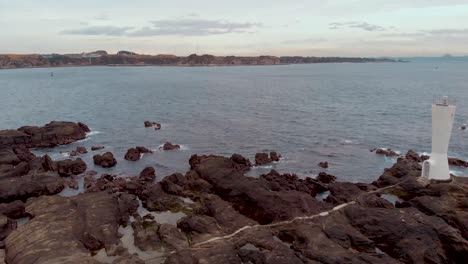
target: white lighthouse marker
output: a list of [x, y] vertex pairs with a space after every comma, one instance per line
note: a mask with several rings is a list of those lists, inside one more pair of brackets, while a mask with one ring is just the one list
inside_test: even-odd
[[440, 98], [434, 99], [432, 106], [432, 149], [430, 159], [423, 162], [422, 177], [432, 180], [445, 181], [450, 181], [450, 176], [447, 152], [452, 130], [456, 107], [455, 104], [455, 100], [451, 100], [446, 96]]

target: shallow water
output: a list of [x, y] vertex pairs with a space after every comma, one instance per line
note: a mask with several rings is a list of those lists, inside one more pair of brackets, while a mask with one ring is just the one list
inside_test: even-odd
[[[315, 176], [322, 170], [316, 165], [321, 161], [329, 161], [330, 167], [327, 172], [338, 176], [341, 180], [370, 182], [380, 175], [385, 167], [389, 167], [396, 160], [374, 155], [369, 149], [387, 147], [404, 152], [411, 148], [421, 152], [430, 152], [431, 101], [434, 95], [447, 95], [457, 97], [458, 103], [455, 128], [468, 120], [467, 61], [424, 60], [409, 63], [347, 64], [326, 64], [242, 67], [98, 67], [0, 70], [0, 129], [15, 128], [25, 125], [42, 125], [52, 120], [82, 121], [93, 129], [86, 140], [69, 145], [46, 150], [38, 150], [39, 154], [48, 153], [55, 159], [68, 158], [59, 151], [68, 151], [80, 146], [87, 146], [89, 153], [79, 156], [88, 164], [88, 168], [102, 172], [136, 175], [146, 166], [155, 166], [158, 180], [172, 172], [184, 172], [189, 169], [188, 160], [193, 153], [230, 155], [238, 152], [252, 159], [257, 151], [279, 151], [285, 159], [269, 167], [261, 167], [251, 171], [252, 176], [274, 169], [304, 176]], [[454, 129], [449, 155], [468, 159], [468, 132]], [[118, 161], [117, 167], [104, 169], [92, 165], [92, 155], [112, 150]], [[127, 149], [139, 145], [155, 150], [154, 154], [145, 154], [141, 161], [133, 162], [122, 159]], [[183, 145], [183, 150], [163, 152], [157, 148], [166, 141]], [[145, 120], [161, 122], [163, 128], [159, 131], [142, 126]], [[106, 149], [93, 152], [89, 150], [92, 145], [104, 145]], [[454, 169], [462, 176], [467, 170]], [[52, 70], [55, 77], [49, 77]]]

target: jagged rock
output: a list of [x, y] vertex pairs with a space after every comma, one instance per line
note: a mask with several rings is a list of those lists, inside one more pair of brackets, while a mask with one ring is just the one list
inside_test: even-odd
[[140, 159], [142, 153], [151, 153], [153, 152], [145, 147], [139, 146], [135, 147], [137, 148], [129, 148], [125, 156], [125, 159], [131, 161], [136, 161]]
[[332, 175], [322, 172], [316, 177], [316, 180], [322, 183], [324, 183], [326, 184], [334, 182], [336, 180], [336, 176]]
[[449, 165], [454, 166], [464, 167], [468, 167], [468, 162], [465, 161], [460, 159], [454, 158], [448, 158]]
[[87, 167], [85, 163], [79, 158], [75, 160], [68, 159], [66, 160], [56, 161], [57, 171], [60, 176], [66, 177], [68, 176], [77, 175], [81, 174], [85, 172]]
[[11, 146], [22, 146], [30, 148], [37, 147], [52, 147], [58, 145], [68, 144], [85, 138], [87, 132], [90, 132], [89, 128], [83, 123], [63, 122], [53, 121], [43, 127], [27, 126], [22, 127], [17, 130], [0, 130], [0, 145]]
[[115, 166], [118, 163], [111, 152], [107, 152], [101, 155], [99, 154], [93, 156], [93, 160], [96, 165], [99, 165], [105, 168], [107, 168]]
[[271, 158], [269, 157], [267, 153], [256, 153], [255, 158], [255, 164], [256, 166], [260, 166], [268, 164], [272, 162]]
[[281, 155], [276, 152], [270, 152], [270, 159], [273, 161], [280, 161]]
[[239, 154], [233, 154], [231, 157], [231, 159], [234, 163], [238, 164], [238, 169], [243, 170], [249, 170], [252, 166], [252, 164], [249, 159], [246, 158]]
[[21, 147], [15, 147], [1, 146], [0, 144], [0, 165], [5, 164], [16, 165], [22, 162], [28, 162], [35, 158], [35, 155], [30, 152], [27, 148]]
[[130, 148], [125, 155], [125, 160], [134, 161], [136, 161], [140, 159], [140, 153], [137, 149], [133, 148]]
[[10, 218], [15, 219], [16, 219], [28, 216], [27, 215], [25, 211], [25, 206], [23, 202], [19, 200], [9, 203], [1, 203], [0, 206], [0, 215], [4, 215]]
[[296, 190], [286, 191], [281, 190], [277, 191], [272, 190], [267, 182], [257, 179], [243, 176], [242, 173], [234, 169], [235, 165], [233, 161], [224, 157], [208, 156], [201, 156], [193, 155], [190, 160], [190, 165], [199, 175], [213, 186], [215, 193], [223, 199], [232, 203], [234, 208], [244, 215], [263, 224], [289, 219], [295, 216], [306, 214], [311, 214], [328, 207], [325, 203], [317, 201], [310, 195]]
[[329, 167], [329, 166], [328, 162], [321, 162], [317, 165], [320, 167], [325, 169]]
[[91, 149], [93, 151], [100, 150], [106, 148], [103, 146], [92, 146]]
[[156, 176], [155, 169], [152, 167], [146, 167], [141, 171], [139, 176], [140, 178], [141, 179], [145, 181], [152, 181], [154, 180]]
[[379, 149], [375, 150], [375, 153], [381, 155], [387, 156], [390, 157], [394, 157], [399, 156], [399, 154], [391, 149]]
[[156, 129], [154, 130], [158, 130], [161, 129], [161, 124], [157, 123], [158, 122], [145, 121], [144, 123], [145, 127], [152, 127]]
[[166, 142], [162, 147], [162, 149], [166, 151], [171, 150], [176, 150], [180, 149], [180, 145], [176, 144], [173, 144], [169, 142]]

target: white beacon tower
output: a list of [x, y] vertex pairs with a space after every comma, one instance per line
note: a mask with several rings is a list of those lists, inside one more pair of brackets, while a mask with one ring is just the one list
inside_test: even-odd
[[451, 100], [446, 96], [439, 98], [434, 98], [432, 106], [432, 149], [430, 159], [423, 162], [422, 177], [432, 180], [445, 181], [450, 181], [450, 176], [447, 153], [453, 125], [456, 107], [455, 104], [455, 100]]

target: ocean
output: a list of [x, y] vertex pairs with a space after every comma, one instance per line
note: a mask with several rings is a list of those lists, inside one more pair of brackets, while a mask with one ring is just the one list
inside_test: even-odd
[[[415, 59], [409, 63], [322, 64], [267, 66], [194, 67], [76, 67], [0, 70], [0, 129], [14, 129], [26, 125], [43, 125], [53, 120], [84, 122], [93, 130], [85, 140], [56, 148], [33, 150], [37, 154], [48, 154], [54, 159], [68, 158], [64, 152], [84, 145], [90, 153], [79, 156], [88, 164], [88, 168], [99, 172], [126, 175], [136, 175], [146, 166], [154, 166], [158, 179], [175, 172], [183, 173], [189, 169], [188, 160], [192, 154], [215, 154], [228, 156], [239, 153], [253, 160], [256, 152], [278, 151], [283, 157], [280, 162], [252, 169], [248, 175], [254, 176], [274, 170], [284, 173], [294, 173], [301, 177], [315, 177], [321, 170], [333, 174], [343, 181], [370, 182], [378, 178], [384, 168], [390, 167], [397, 159], [380, 156], [369, 151], [375, 148], [391, 148], [405, 154], [409, 148], [421, 153], [430, 152], [431, 136], [431, 105], [433, 97], [446, 95], [457, 99], [457, 113], [448, 155], [467, 160], [468, 156], [468, 132], [458, 128], [468, 121], [468, 60], [432, 59]], [[92, 163], [92, 155], [105, 151], [112, 151], [118, 161], [117, 167], [109, 169], [99, 168]], [[141, 160], [134, 162], [124, 160], [126, 149], [137, 146], [145, 146], [154, 150], [154, 154], [145, 154]], [[167, 141], [183, 145], [180, 151], [160, 151], [159, 147]], [[163, 128], [158, 131], [143, 126], [145, 120], [160, 122]], [[452, 174], [467, 175], [468, 170], [453, 167]], [[107, 149], [93, 152], [89, 150], [92, 145], [103, 145]], [[316, 165], [322, 161], [328, 161], [330, 166], [326, 171]]]

